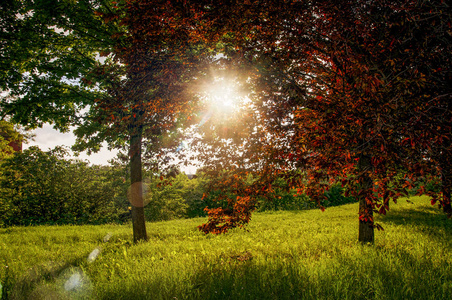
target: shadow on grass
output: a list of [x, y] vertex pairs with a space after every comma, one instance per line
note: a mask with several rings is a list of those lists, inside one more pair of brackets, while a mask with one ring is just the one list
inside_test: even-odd
[[[100, 299], [246, 299], [449, 299], [452, 292], [452, 265], [447, 253], [439, 259], [437, 253], [421, 253], [400, 247], [384, 249], [370, 246], [354, 245], [343, 246], [331, 241], [331, 248], [321, 248], [310, 252], [323, 254], [319, 260], [314, 260], [312, 256], [303, 256], [302, 252], [290, 257], [280, 254], [276, 256], [262, 257], [252, 251], [216, 256], [194, 267], [190, 274], [181, 274], [184, 280], [177, 280], [177, 275], [171, 275], [167, 278], [157, 279], [146, 279], [100, 292]], [[450, 237], [452, 230], [452, 220], [448, 220], [436, 207], [414, 207], [392, 209], [387, 216], [382, 216], [378, 222], [414, 228], [436, 238], [444, 240], [445, 236]]]
[[434, 256], [418, 257], [413, 253], [407, 251], [395, 253], [391, 252], [382, 253], [373, 247], [358, 245], [353, 253], [331, 252], [323, 250], [334, 255], [327, 256], [313, 265], [311, 259], [304, 260], [299, 256], [293, 258], [286, 262], [280, 259], [272, 259], [260, 260], [256, 262], [251, 259], [240, 261], [245, 256], [252, 258], [251, 253], [218, 260], [216, 264], [198, 270], [192, 278], [192, 289], [175, 298], [185, 295], [190, 299], [347, 299], [449, 299], [452, 288], [452, 275], [448, 270], [452, 267], [446, 260], [439, 264], [433, 262]]
[[442, 213], [441, 209], [435, 206], [426, 206], [418, 207], [415, 206], [411, 207], [399, 207], [388, 212], [387, 215], [380, 216], [376, 223], [388, 224], [401, 225], [414, 228], [416, 230], [420, 231], [433, 237], [443, 239], [452, 237], [452, 219], [448, 219], [446, 215]]
[[12, 299], [16, 300], [27, 299], [89, 299], [89, 295], [92, 290], [91, 282], [79, 266], [86, 261], [86, 256], [81, 256], [68, 261], [49, 261], [35, 266], [29, 269], [19, 277], [14, 279], [7, 276], [3, 285], [3, 294], [1, 299]]
[[252, 260], [232, 262], [220, 259], [195, 270], [183, 283], [169, 280], [164, 283], [158, 280], [136, 282], [124, 289], [106, 291], [102, 294], [101, 299], [193, 299], [214, 300], [225, 299], [238, 300], [261, 299], [265, 300], [278, 299], [448, 299], [452, 290], [452, 284], [448, 284], [452, 278], [439, 265], [432, 266], [430, 259], [413, 257], [412, 253], [403, 253], [396, 261], [377, 255], [363, 260], [340, 254], [335, 259], [322, 261], [316, 266], [306, 267], [303, 260], [295, 259], [286, 263], [280, 261], [256, 262]]
[[113, 289], [109, 291], [103, 291], [100, 299], [198, 299], [207, 300], [232, 299], [236, 300], [247, 299], [300, 299], [304, 289], [309, 286], [309, 279], [296, 268], [292, 268], [282, 265], [270, 267], [254, 264], [250, 262], [242, 262], [227, 266], [223, 265], [220, 259], [217, 264], [208, 264], [199, 269], [194, 269], [187, 280], [182, 283], [177, 284], [177, 280], [164, 282], [156, 280], [152, 280], [148, 282], [135, 282], [124, 289]]

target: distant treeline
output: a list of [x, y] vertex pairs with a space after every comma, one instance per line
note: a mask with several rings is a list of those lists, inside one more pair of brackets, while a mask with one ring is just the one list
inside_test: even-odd
[[[127, 164], [115, 163], [109, 166], [90, 165], [84, 161], [65, 159], [65, 149], [58, 148], [45, 152], [36, 147], [31, 147], [22, 152], [18, 152], [2, 160], [0, 167], [0, 226], [52, 224], [99, 224], [117, 222], [126, 222], [130, 220], [130, 204], [127, 196], [130, 183]], [[146, 206], [145, 213], [148, 221], [156, 221], [205, 216], [204, 207], [219, 207], [223, 204], [213, 201], [216, 197], [215, 193], [206, 193], [209, 182], [208, 177], [200, 174], [191, 179], [183, 173], [178, 174], [168, 181], [161, 182], [160, 176], [145, 171], [144, 189]], [[317, 206], [305, 195], [295, 196], [296, 192], [286, 188], [287, 184], [281, 179], [274, 182], [275, 196], [261, 199], [257, 204], [257, 211], [278, 210], [294, 210], [311, 209]], [[321, 205], [328, 207], [353, 202], [354, 198], [344, 197], [341, 186], [333, 186], [325, 193], [326, 199]]]

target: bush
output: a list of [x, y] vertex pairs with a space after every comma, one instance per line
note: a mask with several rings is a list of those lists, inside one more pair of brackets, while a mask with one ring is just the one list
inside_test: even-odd
[[310, 201], [309, 197], [303, 194], [297, 194], [297, 190], [289, 189], [288, 183], [282, 178], [278, 178], [272, 182], [272, 186], [274, 191], [273, 193], [269, 194], [265, 197], [261, 197], [258, 202], [258, 211], [266, 211], [270, 210], [274, 211], [281, 210], [304, 210], [314, 208], [317, 206], [314, 202]]
[[144, 202], [148, 202], [145, 209], [145, 214], [148, 221], [157, 221], [168, 220], [178, 218], [189, 218], [202, 216], [206, 216], [205, 207], [212, 202], [209, 197], [203, 199], [204, 190], [207, 180], [201, 176], [190, 179], [183, 173], [179, 173], [171, 182], [171, 184], [162, 185], [162, 183], [158, 178], [149, 180], [147, 184], [149, 190]]
[[145, 216], [148, 221], [162, 221], [188, 217], [187, 216], [187, 210], [188, 206], [182, 195], [182, 190], [183, 184], [180, 183], [184, 174], [179, 174], [175, 180], [171, 185], [166, 185], [162, 187], [157, 187], [159, 179], [155, 179], [148, 184], [148, 192], [145, 198], [146, 207], [145, 208]]
[[0, 222], [1, 226], [18, 225], [61, 224], [96, 224], [114, 221], [123, 208], [115, 202], [115, 198], [117, 190], [113, 185], [111, 179], [111, 168], [102, 166], [90, 166], [85, 162], [68, 160], [64, 159], [65, 151], [60, 147], [45, 153], [35, 146], [17, 153], [2, 162], [0, 184], [1, 191], [0, 198], [1, 209]]
[[200, 217], [204, 217], [208, 214], [203, 210], [207, 206], [212, 202], [210, 197], [203, 197], [205, 190], [205, 186], [208, 180], [200, 174], [194, 178], [190, 179], [186, 178], [182, 193], [182, 197], [184, 198], [187, 205], [187, 218]]
[[316, 207], [316, 205], [314, 202], [310, 201], [309, 197], [303, 194], [294, 196], [296, 193], [296, 191], [292, 192], [294, 193], [278, 191], [273, 197], [260, 198], [258, 202], [258, 211], [267, 211], [290, 210], [301, 210], [310, 209]]
[[321, 205], [325, 207], [337, 206], [350, 203], [356, 202], [356, 200], [352, 197], [345, 197], [343, 191], [343, 189], [340, 184], [336, 184], [331, 186], [329, 190], [324, 193], [327, 199], [322, 201]]
[[[156, 186], [158, 181], [151, 185], [154, 190], [152, 191], [156, 196], [150, 200], [150, 202], [147, 206], [146, 210], [148, 210], [147, 215], [150, 219], [148, 220], [163, 220], [177, 216], [185, 218], [202, 217], [207, 216], [207, 213], [203, 210], [208, 207], [225, 205], [227, 203], [219, 203], [213, 201], [219, 193], [225, 194], [222, 192], [212, 192], [204, 198], [204, 193], [206, 192], [209, 179], [201, 174], [191, 179], [189, 179], [186, 174], [180, 173], [174, 179], [171, 186], [167, 186], [159, 190]], [[154, 209], [154, 213], [150, 211]]]
[[421, 188], [422, 186], [424, 190], [426, 192], [438, 193], [441, 191], [441, 187], [442, 185], [441, 180], [439, 176], [435, 177], [436, 176], [430, 176], [428, 177], [418, 181], [415, 183], [415, 187], [411, 190], [409, 192], [411, 196], [416, 195]]

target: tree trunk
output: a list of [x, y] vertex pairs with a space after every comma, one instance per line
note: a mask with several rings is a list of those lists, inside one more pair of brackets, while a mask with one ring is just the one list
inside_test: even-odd
[[133, 240], [135, 244], [140, 241], [147, 241], [147, 236], [145, 222], [143, 193], [142, 188], [142, 169], [141, 154], [142, 132], [142, 126], [137, 126], [131, 127], [130, 134], [130, 147], [129, 151], [130, 163], [131, 184], [129, 200], [132, 205]]
[[448, 163], [448, 157], [445, 158], [447, 159], [443, 159], [440, 165], [441, 171], [441, 190], [443, 199], [443, 212], [448, 214], [448, 215], [452, 214], [451, 196], [452, 176], [449, 164]]
[[374, 243], [373, 210], [371, 204], [367, 203], [366, 198], [367, 194], [372, 191], [373, 181], [369, 175], [372, 167], [371, 160], [370, 156], [362, 155], [358, 163], [358, 170], [361, 177], [361, 189], [368, 192], [362, 194], [359, 198], [359, 234], [358, 241], [364, 243]]
[[[363, 243], [373, 243], [374, 241], [374, 232], [373, 221], [369, 220], [361, 220], [360, 218], [359, 223], [359, 235], [358, 240]], [[364, 197], [359, 200], [359, 205], [360, 217], [364, 215], [368, 217], [373, 217], [373, 215], [372, 206], [367, 203], [365, 198]], [[367, 211], [367, 213], [363, 212]]]

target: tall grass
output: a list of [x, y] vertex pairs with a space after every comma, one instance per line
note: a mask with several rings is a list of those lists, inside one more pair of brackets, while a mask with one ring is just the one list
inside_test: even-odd
[[357, 242], [357, 204], [329, 208], [324, 212], [317, 210], [290, 212], [256, 213], [247, 231], [237, 229], [223, 236], [202, 235], [196, 228], [205, 219], [187, 219], [148, 224], [149, 242], [131, 245], [131, 225], [36, 227], [0, 229], [0, 279], [3, 286], [3, 297], [13, 299], [450, 299], [452, 294], [452, 223], [436, 207], [431, 207], [426, 198], [412, 197], [410, 203], [403, 200], [392, 206], [387, 216], [380, 216], [377, 220], [386, 230], [377, 232], [375, 245], [362, 245]]

